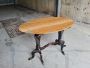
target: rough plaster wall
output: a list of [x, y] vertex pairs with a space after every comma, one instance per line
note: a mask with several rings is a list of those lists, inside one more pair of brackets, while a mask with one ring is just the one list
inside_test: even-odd
[[26, 7], [37, 10], [37, 11], [42, 12], [48, 13], [52, 15], [55, 13], [55, 0], [18, 0], [18, 4], [19, 4]]
[[90, 25], [90, 0], [64, 0], [60, 1], [62, 2], [61, 12], [61, 16], [66, 16], [72, 18], [77, 21], [79, 22], [83, 22], [82, 23]]

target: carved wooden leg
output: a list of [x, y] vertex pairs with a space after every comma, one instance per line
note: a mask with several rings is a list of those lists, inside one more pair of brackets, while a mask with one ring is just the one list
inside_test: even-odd
[[64, 56], [65, 54], [63, 50], [63, 49], [66, 45], [63, 44], [66, 43], [62, 40], [60, 39], [62, 39], [62, 35], [63, 31], [59, 31], [58, 34], [58, 39], [55, 40], [55, 42], [51, 42], [47, 44], [42, 47], [39, 48], [42, 50], [51, 45], [60, 45], [61, 47], [61, 52]]
[[33, 55], [29, 58], [27, 59], [29, 60], [33, 59], [35, 55], [35, 53], [39, 53], [40, 55], [40, 60], [42, 64], [44, 63], [42, 57], [42, 55], [40, 47], [40, 40], [41, 36], [37, 34], [34, 35], [34, 36], [36, 43], [36, 49], [31, 52], [31, 55]]
[[32, 56], [29, 58], [27, 59], [29, 60], [33, 59], [35, 57], [35, 53], [36, 53], [34, 49], [31, 53]]
[[41, 51], [39, 51], [40, 56], [40, 60], [43, 65], [44, 63]]
[[64, 52], [63, 49], [66, 45], [63, 44], [65, 43], [62, 39], [61, 41], [62, 37], [63, 31], [59, 31], [58, 34], [58, 39], [56, 41], [60, 46], [61, 44], [61, 52], [64, 56], [65, 54]]
[[66, 45], [63, 44], [66, 42], [62, 41], [61, 42], [61, 52], [64, 56], [65, 54], [63, 50], [63, 49]]

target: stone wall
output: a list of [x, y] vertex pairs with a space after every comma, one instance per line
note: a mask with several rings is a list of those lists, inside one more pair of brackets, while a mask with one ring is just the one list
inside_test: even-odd
[[75, 20], [75, 21], [82, 22], [82, 23], [90, 25], [90, 0], [61, 0], [62, 5], [61, 8], [61, 16], [66, 16], [71, 18]]
[[0, 0], [0, 6], [3, 5], [5, 5], [14, 4], [15, 0]]
[[40, 12], [50, 13], [48, 14], [54, 15], [55, 11], [55, 0], [17, 0], [17, 4], [30, 8]]

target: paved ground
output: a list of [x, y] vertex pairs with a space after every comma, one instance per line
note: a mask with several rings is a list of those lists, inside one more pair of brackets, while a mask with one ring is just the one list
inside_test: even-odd
[[[21, 11], [22, 9], [21, 10], [17, 8], [5, 7], [7, 8], [4, 8], [0, 9], [0, 68], [90, 68], [90, 39], [90, 35], [89, 35], [83, 31], [81, 31], [81, 27], [80, 26], [76, 24], [70, 29], [64, 32], [63, 37], [63, 38], [66, 42], [67, 47], [65, 48], [64, 49], [64, 50], [66, 54], [65, 56], [62, 55], [60, 51], [60, 47], [58, 45], [56, 46], [51, 46], [42, 51], [43, 55], [44, 63], [44, 67], [41, 63], [39, 59], [39, 55], [37, 53], [34, 59], [30, 61], [26, 60], [29, 59], [27, 58], [31, 56], [30, 53], [35, 47], [35, 42], [34, 38], [32, 34], [22, 34], [18, 35], [17, 32], [13, 32], [14, 28], [12, 28], [13, 29], [10, 34], [9, 34], [7, 30], [3, 24], [3, 22], [7, 21], [8, 23], [9, 24], [11, 20], [10, 19], [14, 18], [18, 19], [22, 21], [27, 21], [27, 20], [39, 17], [48, 16], [48, 15], [40, 13], [39, 13], [32, 11], [29, 12], [28, 10], [26, 11]], [[54, 41], [57, 37], [57, 33], [51, 33], [53, 34], [42, 35], [41, 42], [41, 46], [42, 46], [49, 42]], [[8, 25], [8, 29], [12, 29], [10, 28], [10, 25]], [[12, 22], [16, 22], [18, 21], [14, 21]], [[14, 35], [13, 37], [10, 35]], [[14, 24], [15, 26], [17, 25], [15, 24]]]

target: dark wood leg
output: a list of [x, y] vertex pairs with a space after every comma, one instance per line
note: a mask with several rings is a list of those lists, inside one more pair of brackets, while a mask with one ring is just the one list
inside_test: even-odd
[[29, 58], [27, 59], [29, 60], [33, 59], [35, 55], [35, 54], [36, 53], [34, 49], [31, 53], [32, 56]]
[[42, 55], [40, 47], [40, 40], [41, 36], [37, 34], [34, 35], [34, 36], [36, 43], [36, 49], [31, 52], [31, 55], [33, 55], [29, 58], [27, 59], [29, 60], [33, 59], [35, 55], [35, 53], [39, 53], [40, 55], [40, 60], [42, 64], [44, 63], [42, 57]]
[[41, 51], [39, 52], [40, 56], [40, 60], [43, 65], [44, 63], [42, 55], [42, 52]]
[[64, 56], [65, 54], [63, 50], [63, 49], [66, 45], [63, 44], [65, 43], [62, 39], [61, 41], [62, 37], [63, 31], [59, 31], [58, 34], [58, 39], [55, 40], [55, 42], [51, 42], [47, 44], [42, 47], [39, 48], [42, 50], [51, 45], [60, 45], [61, 47], [61, 52]]
[[65, 54], [63, 50], [63, 49], [66, 45], [63, 44], [65, 43], [62, 39], [61, 41], [62, 37], [63, 31], [59, 31], [58, 34], [58, 39], [54, 40], [56, 41], [54, 42], [49, 43], [42, 47], [40, 47], [40, 40], [41, 36], [37, 34], [34, 35], [36, 43], [36, 49], [34, 49], [31, 53], [32, 56], [29, 58], [27, 59], [29, 60], [33, 59], [35, 55], [35, 53], [39, 53], [40, 55], [40, 60], [43, 65], [44, 63], [42, 56], [41, 50], [42, 50], [49, 46], [50, 45], [60, 45], [61, 47], [61, 52], [64, 56]]
[[63, 31], [59, 31], [58, 34], [58, 39], [56, 41], [58, 45], [61, 45], [61, 52], [64, 56], [65, 54], [63, 50], [63, 48], [67, 45], [64, 45], [65, 41], [61, 40], [62, 38]]

